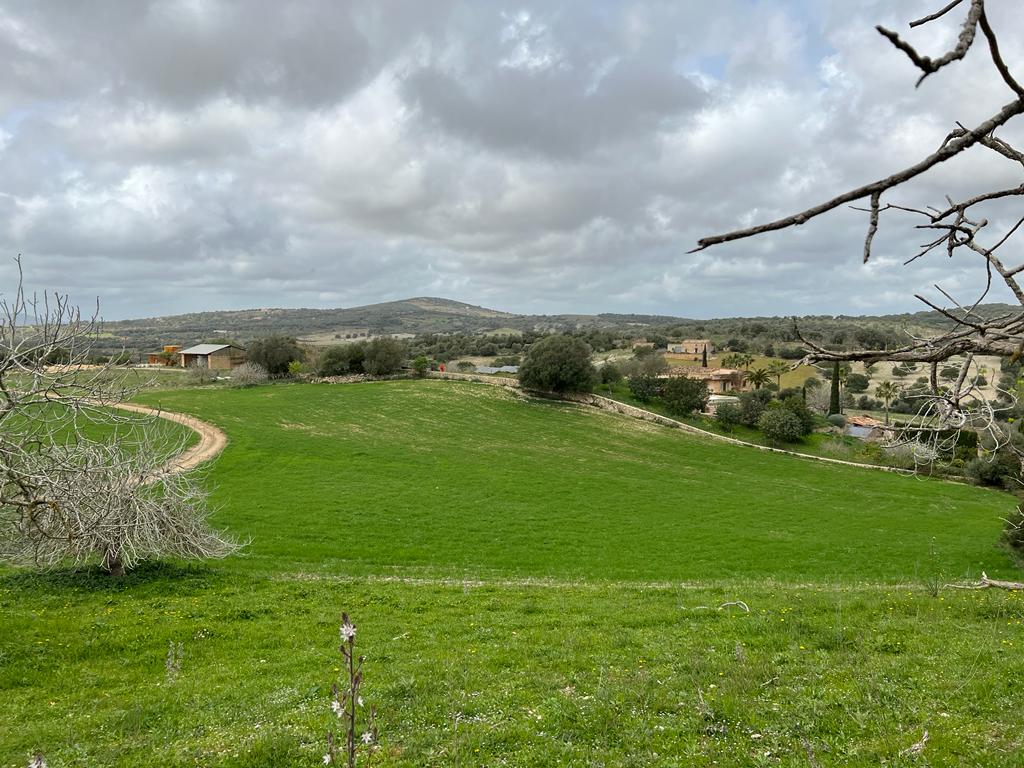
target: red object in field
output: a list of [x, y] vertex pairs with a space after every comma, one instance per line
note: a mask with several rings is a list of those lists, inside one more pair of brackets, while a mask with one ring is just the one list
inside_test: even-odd
[[443, 373], [446, 371], [446, 367], [445, 363], [440, 363], [439, 366], [439, 371]]

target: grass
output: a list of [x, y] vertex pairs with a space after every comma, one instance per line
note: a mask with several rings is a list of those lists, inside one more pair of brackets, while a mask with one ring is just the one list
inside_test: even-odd
[[[1011, 497], [971, 487], [819, 464], [699, 440], [674, 431], [558, 403], [523, 401], [495, 387], [428, 380], [339, 386], [294, 385], [155, 393], [143, 399], [212, 420], [227, 431], [232, 442], [212, 470], [219, 524], [254, 540], [244, 555], [209, 565], [148, 564], [118, 583], [87, 570], [38, 575], [0, 571], [0, 691], [5, 727], [0, 729], [0, 766], [24, 766], [30, 750], [43, 749], [52, 766], [303, 766], [317, 764], [331, 716], [327, 707], [329, 684], [338, 671], [337, 614], [346, 608], [359, 626], [358, 648], [368, 655], [364, 696], [379, 709], [383, 743], [374, 766], [708, 765], [1017, 765], [1024, 719], [1016, 687], [1024, 668], [1024, 598], [1014, 593], [940, 590], [942, 582], [978, 574], [1013, 576], [1017, 571], [997, 542], [1001, 516], [1013, 509]], [[172, 682], [163, 669], [169, 642], [185, 646], [181, 676]], [[931, 735], [923, 761], [899, 755], [927, 729]], [[743, 599], [752, 611], [718, 605]]]

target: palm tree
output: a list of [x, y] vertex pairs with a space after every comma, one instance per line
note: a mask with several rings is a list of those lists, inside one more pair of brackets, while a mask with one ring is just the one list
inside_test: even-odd
[[743, 366], [745, 370], [749, 371], [750, 365], [754, 362], [755, 358], [751, 355], [747, 353], [738, 353], [736, 357], [738, 366]]
[[790, 366], [786, 363], [780, 360], [772, 361], [768, 366], [767, 373], [777, 378], [777, 386], [781, 391], [781, 376], [788, 372], [790, 370]]
[[730, 353], [722, 358], [721, 361], [722, 366], [728, 368], [739, 368], [742, 364], [741, 355], [734, 353]]
[[889, 426], [889, 409], [891, 401], [897, 398], [901, 391], [901, 387], [893, 381], [886, 381], [879, 384], [876, 389], [875, 394], [884, 401], [885, 417], [885, 423]]
[[754, 385], [755, 389], [760, 389], [762, 386], [770, 381], [771, 374], [765, 368], [759, 368], [752, 371], [748, 371], [745, 378], [750, 383]]

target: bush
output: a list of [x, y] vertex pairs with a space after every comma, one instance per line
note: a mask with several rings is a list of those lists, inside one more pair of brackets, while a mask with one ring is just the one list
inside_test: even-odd
[[854, 373], [848, 373], [845, 387], [848, 392], [857, 394], [866, 392], [869, 387], [870, 383], [869, 377], [862, 374]]
[[412, 366], [417, 376], [424, 377], [426, 373], [430, 368], [430, 362], [427, 357], [423, 355], [418, 355], [412, 362]]
[[764, 412], [768, 402], [771, 398], [771, 394], [764, 390], [755, 390], [755, 391], [740, 393], [740, 397], [741, 423], [747, 426], [755, 427], [760, 417]]
[[622, 374], [618, 367], [612, 363], [607, 363], [599, 369], [601, 383], [607, 385], [614, 385], [622, 379]]
[[474, 371], [476, 367], [472, 362], [462, 360], [457, 362], [456, 367], [459, 372], [464, 373], [468, 373]]
[[768, 441], [773, 446], [783, 443], [791, 443], [800, 440], [803, 434], [803, 426], [799, 418], [786, 408], [781, 407], [777, 408], [771, 408], [763, 412], [758, 420], [757, 425]]
[[696, 411], [702, 411], [706, 405], [710, 395], [708, 388], [702, 381], [684, 376], [669, 378], [662, 387], [661, 398], [668, 411], [673, 415], [682, 416], [688, 415]]
[[323, 351], [320, 357], [317, 372], [319, 376], [337, 376], [362, 373], [365, 348], [364, 341], [351, 344], [332, 346]]
[[194, 365], [189, 367], [187, 375], [188, 383], [193, 386], [200, 385], [205, 385], [213, 382], [216, 378], [216, 374], [208, 368]]
[[519, 371], [519, 378], [523, 388], [561, 393], [570, 392], [590, 392], [597, 381], [597, 372], [591, 362], [591, 348], [583, 340], [565, 335], [552, 335], [542, 339], [531, 346]]
[[846, 419], [843, 415], [838, 413], [834, 413], [827, 416], [827, 421], [832, 425], [841, 429], [846, 426]]
[[1019, 460], [1008, 450], [998, 450], [995, 455], [982, 458], [975, 458], [968, 462], [965, 468], [966, 475], [975, 482], [982, 485], [1001, 487], [1010, 487], [1015, 479], [1019, 478], [1021, 469]]
[[1018, 552], [1024, 552], [1024, 513], [1019, 506], [1016, 511], [1010, 515], [1005, 521], [1004, 531], [1003, 535], [1005, 540], [1012, 548]]
[[715, 415], [715, 419], [718, 424], [727, 431], [732, 431], [736, 425], [742, 423], [742, 410], [739, 404], [726, 402], [717, 407]]
[[654, 375], [640, 373], [629, 376], [628, 385], [631, 395], [637, 400], [643, 403], [647, 403], [657, 396], [659, 389], [659, 381]]
[[247, 352], [248, 361], [259, 365], [265, 369], [269, 375], [287, 375], [289, 362], [303, 360], [303, 353], [295, 338], [278, 335], [273, 335], [268, 337], [254, 341], [249, 346]]
[[307, 372], [307, 367], [305, 363], [301, 361], [295, 360], [288, 363], [288, 374], [291, 376], [298, 376]]
[[815, 424], [815, 417], [800, 397], [789, 397], [782, 401], [782, 407], [798, 418], [801, 424], [802, 435], [806, 435], [813, 432]]
[[391, 337], [378, 337], [367, 343], [365, 347], [362, 367], [365, 373], [378, 376], [392, 374], [398, 371], [405, 361], [407, 353], [407, 346], [401, 341]]
[[264, 367], [256, 363], [251, 362], [247, 362], [232, 370], [230, 385], [233, 387], [249, 387], [264, 383], [268, 380], [268, 372]]

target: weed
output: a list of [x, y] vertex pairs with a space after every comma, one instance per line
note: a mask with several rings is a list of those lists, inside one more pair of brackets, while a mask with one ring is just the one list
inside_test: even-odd
[[[370, 706], [362, 734], [358, 732], [357, 711], [365, 706], [360, 691], [363, 680], [363, 667], [365, 656], [355, 656], [355, 638], [357, 629], [344, 611], [341, 616], [340, 636], [342, 641], [339, 648], [344, 660], [344, 687], [339, 687], [337, 683], [332, 684], [331, 709], [345, 727], [344, 754], [348, 768], [355, 768], [358, 748], [364, 747], [369, 757], [378, 739], [378, 732], [376, 726], [376, 707]], [[322, 759], [325, 765], [338, 763], [339, 747], [333, 731], [329, 731], [327, 738], [328, 748]]]

